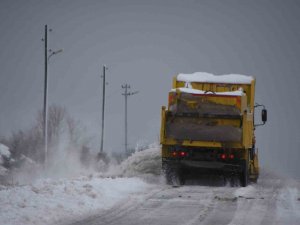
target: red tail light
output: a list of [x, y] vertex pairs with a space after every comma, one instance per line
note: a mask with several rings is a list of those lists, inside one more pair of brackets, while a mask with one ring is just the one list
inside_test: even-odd
[[222, 160], [226, 159], [226, 154], [221, 154], [221, 159], [224, 159]]
[[187, 156], [187, 152], [181, 151], [174, 151], [171, 153], [173, 157], [183, 157]]
[[180, 152], [180, 156], [182, 156], [182, 157], [186, 156], [186, 152], [182, 152], [184, 151]]
[[229, 157], [230, 159], [234, 159], [234, 154], [230, 154]]

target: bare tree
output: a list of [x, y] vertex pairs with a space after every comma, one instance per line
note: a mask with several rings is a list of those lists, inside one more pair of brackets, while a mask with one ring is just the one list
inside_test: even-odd
[[[67, 149], [67, 151], [81, 151], [83, 145], [87, 145], [88, 139], [82, 137], [83, 133], [81, 130], [80, 123], [71, 117], [67, 112], [65, 108], [57, 105], [51, 105], [48, 110], [49, 110], [48, 117], [48, 142], [50, 154], [55, 154], [55, 151], [59, 151], [58, 146], [62, 140], [64, 141]], [[8, 139], [2, 138], [4, 142], [10, 149], [13, 157], [16, 159], [20, 158], [23, 155], [32, 159], [37, 162], [43, 162], [44, 157], [43, 144], [43, 119], [42, 112], [39, 112], [36, 119], [35, 123], [30, 129], [26, 130], [21, 130], [17, 132], [13, 132], [12, 134]]]
[[57, 105], [52, 105], [49, 107], [48, 122], [48, 137], [49, 143], [54, 142], [52, 141], [57, 141], [57, 139], [60, 135], [62, 131], [63, 127], [63, 123], [66, 118], [66, 111], [64, 107], [61, 107]]

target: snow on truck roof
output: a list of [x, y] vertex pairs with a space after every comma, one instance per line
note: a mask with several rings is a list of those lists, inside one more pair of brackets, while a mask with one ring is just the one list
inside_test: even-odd
[[245, 94], [242, 89], [240, 90], [228, 92], [218, 92], [214, 93], [208, 92], [201, 90], [194, 89], [190, 88], [179, 88], [175, 89], [171, 89], [171, 92], [176, 92], [178, 89], [181, 92], [190, 94], [201, 95], [209, 95], [213, 94], [217, 96], [241, 96]]
[[194, 82], [213, 83], [221, 83], [240, 84], [251, 84], [255, 77], [237, 74], [219, 75], [215, 75], [210, 73], [202, 72], [195, 72], [197, 73], [189, 74], [178, 74], [177, 77], [177, 81], [190, 82]]

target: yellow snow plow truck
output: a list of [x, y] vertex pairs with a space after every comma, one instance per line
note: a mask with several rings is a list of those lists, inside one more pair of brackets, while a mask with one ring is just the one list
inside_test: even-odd
[[[241, 186], [247, 186], [249, 180], [256, 181], [259, 175], [259, 167], [257, 150], [255, 146], [255, 138], [254, 131], [256, 126], [264, 125], [267, 119], [267, 111], [263, 105], [256, 104], [254, 100], [255, 92], [255, 79], [250, 76], [233, 74], [229, 75], [216, 75], [198, 72], [193, 74], [180, 74], [174, 77], [173, 82], [173, 88], [169, 93], [168, 107], [163, 106], [161, 113], [161, 132], [160, 139], [162, 147], [162, 168], [168, 184], [183, 184], [187, 175], [193, 173], [199, 173], [210, 174], [216, 172], [231, 180], [238, 181]], [[262, 122], [259, 124], [254, 124], [254, 114], [256, 108], [261, 108], [261, 117]]]

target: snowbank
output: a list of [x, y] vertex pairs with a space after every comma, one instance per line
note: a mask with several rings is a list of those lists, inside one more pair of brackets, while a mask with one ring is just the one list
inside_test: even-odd
[[159, 177], [161, 165], [160, 151], [159, 147], [149, 149], [135, 153], [120, 165], [112, 167], [108, 173], [104, 174], [85, 176], [75, 179], [42, 179], [38, 180], [31, 185], [27, 185], [11, 187], [0, 186], [0, 218], [1, 224], [11, 225], [42, 224], [55, 224], [67, 221], [72, 221], [95, 214], [102, 210], [108, 209], [130, 198], [140, 199], [139, 193], [145, 193], [154, 186], [142, 180], [148, 176]]
[[54, 224], [68, 220], [73, 220], [82, 216], [86, 216], [94, 214], [100, 210], [110, 208], [133, 195], [138, 198], [138, 193], [145, 191], [150, 185], [137, 178], [119, 178], [115, 179], [109, 178], [98, 178], [90, 176], [71, 180], [64, 179], [56, 180], [40, 180], [36, 184], [10, 188], [0, 187], [0, 218], [1, 224], [11, 225], [42, 224]]
[[204, 72], [195, 72], [197, 73], [189, 74], [178, 74], [177, 77], [177, 81], [190, 82], [199, 82], [218, 83], [225, 83], [244, 84], [251, 84], [251, 82], [255, 79], [251, 76], [249, 76], [237, 74], [219, 75], [216, 75]]
[[3, 165], [5, 160], [11, 161], [10, 160], [11, 154], [8, 147], [0, 143], [0, 176], [5, 176], [8, 172], [8, 171]]
[[[73, 221], [77, 218], [84, 217], [95, 214], [101, 210], [108, 209], [129, 198], [138, 198], [140, 193], [144, 192], [153, 186], [137, 177], [146, 178], [149, 176], [156, 176], [160, 174], [161, 163], [160, 156], [160, 148], [156, 147], [135, 153], [120, 165], [112, 167], [107, 173], [94, 176], [85, 176], [75, 179], [41, 179], [30, 185], [26, 185], [15, 187], [10, 187], [0, 186], [0, 218], [1, 224], [11, 225], [28, 224], [53, 224], [68, 220]], [[119, 177], [117, 178], [106, 178], [108, 177]]]
[[7, 158], [10, 158], [11, 154], [8, 147], [0, 143], [0, 156], [2, 156], [3, 158], [3, 156]]
[[107, 174], [107, 175], [112, 176], [122, 176], [131, 177], [136, 176], [141, 177], [145, 177], [145, 175], [160, 175], [161, 171], [161, 158], [160, 147], [155, 147], [153, 148], [148, 149], [138, 152], [134, 153], [134, 154], [124, 161], [119, 166], [110, 168]]

